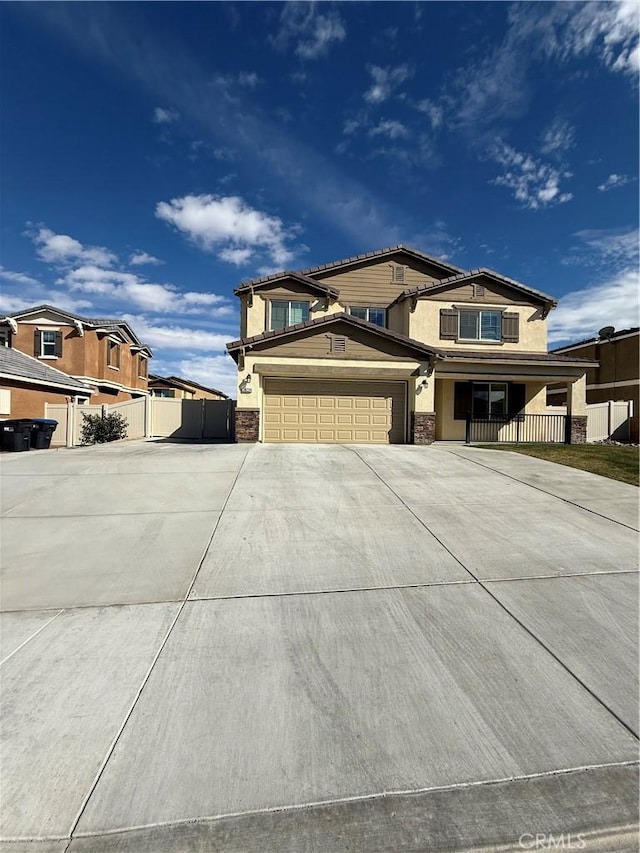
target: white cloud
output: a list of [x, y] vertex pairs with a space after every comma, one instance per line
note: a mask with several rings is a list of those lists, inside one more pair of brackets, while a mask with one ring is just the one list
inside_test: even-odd
[[199, 356], [183, 359], [178, 362], [176, 368], [166, 372], [172, 375], [177, 375], [197, 382], [205, 386], [219, 390], [235, 399], [237, 391], [237, 367], [230, 355], [217, 355], [215, 356]]
[[227, 300], [216, 294], [188, 292], [183, 294], [174, 285], [148, 282], [135, 274], [102, 268], [94, 265], [85, 265], [67, 272], [57, 283], [67, 285], [70, 290], [99, 295], [122, 300], [143, 310], [161, 313], [197, 314], [202, 312], [203, 307], [208, 307], [207, 316], [214, 317], [232, 315], [233, 309], [223, 303]]
[[285, 49], [290, 42], [296, 42], [295, 53], [302, 59], [315, 59], [326, 54], [333, 43], [341, 42], [347, 37], [343, 20], [336, 10], [320, 11], [317, 2], [297, 2], [297, 0], [291, 0], [282, 7], [279, 32], [270, 40], [278, 49]]
[[180, 117], [179, 113], [175, 109], [171, 108], [165, 109], [160, 107], [156, 107], [153, 114], [153, 121], [157, 124], [170, 124], [176, 122]]
[[587, 267], [599, 267], [606, 270], [621, 270], [627, 268], [637, 268], [639, 259], [639, 233], [637, 228], [630, 229], [586, 229], [576, 232], [573, 236], [580, 240], [580, 247], [574, 250], [567, 257], [562, 259], [562, 263], [566, 265], [579, 265]]
[[640, 280], [637, 268], [624, 270], [601, 284], [594, 285], [568, 294], [560, 300], [558, 307], [549, 317], [549, 342], [569, 341], [594, 336], [603, 325], [612, 325], [618, 329], [639, 326], [639, 316], [638, 295], [640, 291]]
[[206, 330], [166, 324], [159, 326], [150, 322], [142, 315], [136, 315], [124, 314], [123, 319], [130, 324], [140, 338], [153, 347], [169, 349], [210, 351], [225, 351], [227, 343], [232, 339], [229, 335], [211, 332]]
[[383, 120], [376, 126], [369, 130], [369, 136], [374, 137], [380, 135], [385, 136], [393, 140], [409, 137], [409, 132], [405, 125], [398, 121], [394, 120]]
[[438, 130], [443, 122], [444, 111], [442, 107], [428, 99], [423, 99], [415, 105], [417, 110], [427, 115], [430, 121], [432, 130]]
[[365, 92], [364, 97], [365, 101], [372, 104], [376, 104], [384, 102], [391, 96], [395, 89], [411, 76], [410, 69], [405, 63], [394, 68], [390, 67], [385, 68], [377, 66], [369, 66], [369, 72], [372, 78], [372, 83], [369, 89]]
[[38, 281], [32, 277], [20, 272], [10, 271], [5, 268], [0, 266], [0, 278], [17, 284], [28, 285], [39, 285]]
[[605, 181], [598, 186], [598, 191], [605, 192], [615, 188], [621, 187], [635, 180], [629, 176], [612, 173], [607, 177]]
[[540, 149], [542, 153], [546, 154], [557, 155], [570, 149], [574, 145], [575, 139], [575, 132], [573, 127], [565, 120], [557, 119], [549, 126], [543, 135], [542, 145]]
[[226, 197], [204, 194], [185, 196], [156, 204], [156, 217], [172, 225], [205, 251], [216, 252], [221, 259], [236, 264], [248, 262], [257, 253], [266, 253], [272, 263], [282, 268], [294, 258], [294, 253], [285, 244], [292, 229], [287, 230], [280, 219], [250, 207], [243, 199], [237, 196]]
[[37, 254], [41, 260], [52, 264], [64, 266], [77, 262], [90, 263], [109, 266], [117, 261], [117, 257], [104, 247], [92, 246], [85, 246], [77, 240], [67, 235], [58, 234], [45, 227], [34, 228], [28, 224], [27, 236], [32, 239], [37, 248]]
[[568, 202], [573, 197], [571, 193], [561, 191], [560, 186], [561, 180], [571, 175], [567, 172], [535, 159], [530, 155], [520, 152], [500, 140], [491, 151], [493, 159], [505, 169], [504, 173], [493, 180], [494, 184], [506, 187], [512, 191], [515, 198], [526, 208], [534, 210]]
[[137, 251], [130, 256], [129, 263], [134, 266], [141, 265], [161, 265], [165, 262], [143, 251]]

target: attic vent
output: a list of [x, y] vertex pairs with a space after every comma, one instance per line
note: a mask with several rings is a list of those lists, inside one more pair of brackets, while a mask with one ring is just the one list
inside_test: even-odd
[[346, 348], [347, 342], [345, 336], [338, 336], [331, 338], [331, 353], [346, 353]]
[[394, 283], [405, 284], [405, 266], [392, 266], [392, 282]]
[[473, 296], [478, 297], [484, 296], [485, 294], [485, 288], [483, 285], [477, 284], [473, 284]]

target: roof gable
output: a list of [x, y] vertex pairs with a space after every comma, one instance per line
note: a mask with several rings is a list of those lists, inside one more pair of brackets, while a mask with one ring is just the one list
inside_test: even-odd
[[450, 289], [454, 289], [466, 283], [494, 283], [531, 300], [543, 304], [549, 310], [557, 305], [557, 300], [549, 295], [500, 274], [487, 268], [482, 268], [446, 278], [432, 285], [427, 285], [403, 291], [394, 302], [399, 302], [408, 298], [426, 298], [433, 293], [439, 293]]
[[310, 291], [316, 293], [333, 298], [337, 298], [338, 294], [338, 290], [315, 280], [301, 273], [292, 271], [286, 271], [245, 282], [233, 291], [235, 295], [239, 295], [268, 287], [283, 282], [292, 281]]
[[[250, 338], [242, 339], [227, 344], [227, 349], [236, 360], [242, 349], [267, 349], [272, 344], [278, 344], [291, 339], [329, 332], [339, 335], [349, 335], [355, 332], [359, 341], [369, 340], [373, 349], [389, 353], [393, 350], [393, 354], [399, 354], [400, 349], [404, 351], [408, 357], [420, 360], [424, 360], [437, 355], [439, 351], [403, 335], [377, 326], [346, 313], [340, 312], [329, 316], [293, 325], [280, 330], [268, 331]], [[344, 353], [342, 357], [349, 358], [349, 353]]]

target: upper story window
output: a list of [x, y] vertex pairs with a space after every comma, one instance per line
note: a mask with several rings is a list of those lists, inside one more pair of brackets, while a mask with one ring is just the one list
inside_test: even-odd
[[141, 378], [148, 378], [148, 362], [147, 358], [140, 354], [138, 356], [138, 376]]
[[352, 307], [348, 310], [351, 315], [367, 321], [382, 328], [386, 327], [386, 309], [374, 307]]
[[303, 301], [282, 301], [272, 300], [270, 303], [270, 322], [269, 326], [270, 330], [278, 330], [298, 323], [305, 322], [309, 319], [309, 302]]
[[53, 330], [36, 330], [34, 334], [34, 353], [36, 357], [45, 358], [56, 358], [62, 356], [62, 332]]
[[459, 339], [464, 340], [502, 341], [502, 311], [468, 310], [459, 310]]
[[11, 334], [9, 329], [0, 329], [0, 346], [9, 347], [10, 345], [10, 334]]
[[120, 369], [120, 345], [115, 341], [108, 339], [107, 342], [107, 366], [117, 369]]

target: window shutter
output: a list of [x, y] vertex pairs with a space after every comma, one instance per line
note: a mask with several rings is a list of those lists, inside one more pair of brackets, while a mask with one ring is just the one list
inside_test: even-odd
[[505, 342], [519, 342], [519, 315], [516, 313], [512, 313], [504, 312], [502, 316], [502, 340]]
[[455, 382], [454, 391], [454, 420], [465, 420], [467, 415], [471, 413], [471, 382]]
[[34, 354], [36, 358], [41, 356], [41, 330], [34, 330]]
[[509, 397], [508, 402], [508, 408], [509, 414], [518, 414], [524, 410], [526, 401], [526, 385], [523, 383], [510, 383], [508, 390]]
[[458, 311], [455, 309], [440, 309], [440, 338], [445, 339], [456, 340], [458, 336]]
[[55, 353], [56, 357], [62, 357], [62, 332], [58, 331], [55, 334]]

